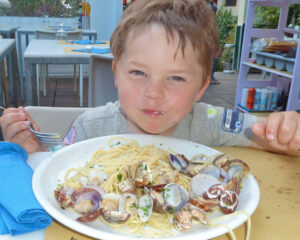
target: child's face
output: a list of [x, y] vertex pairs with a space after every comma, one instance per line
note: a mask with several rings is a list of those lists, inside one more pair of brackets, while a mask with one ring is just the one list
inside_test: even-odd
[[[115, 76], [115, 83], [118, 90], [120, 104], [127, 117], [129, 125], [132, 131], [136, 133], [145, 133], [163, 135], [170, 135], [175, 129], [177, 125], [191, 110], [194, 102], [199, 100], [204, 92], [209, 83], [208, 79], [203, 80], [203, 74], [201, 66], [197, 61], [195, 52], [189, 42], [187, 43], [183, 57], [181, 48], [178, 48], [178, 35], [168, 42], [164, 28], [158, 25], [152, 24], [147, 28], [134, 36], [129, 34], [125, 48], [125, 50], [118, 61], [113, 63], [113, 69]], [[176, 57], [173, 56], [177, 51]]]

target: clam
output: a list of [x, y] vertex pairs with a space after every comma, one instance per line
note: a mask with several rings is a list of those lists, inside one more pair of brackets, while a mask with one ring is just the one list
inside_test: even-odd
[[139, 161], [136, 167], [135, 174], [135, 185], [139, 187], [145, 186], [151, 183], [152, 183], [152, 177], [150, 168], [147, 162], [143, 161]]
[[203, 210], [189, 203], [187, 205], [186, 203], [185, 209], [187, 209], [192, 213], [192, 217], [197, 220], [201, 222], [203, 224], [207, 225], [208, 223], [206, 216], [206, 212]]
[[196, 164], [200, 164], [202, 165], [211, 163], [211, 162], [206, 154], [200, 153], [202, 154], [198, 154], [191, 158], [189, 162], [192, 163]]
[[169, 159], [171, 166], [175, 169], [180, 171], [184, 171], [186, 168], [189, 162], [183, 154], [175, 154], [175, 155], [170, 153], [169, 155]]
[[126, 193], [124, 194], [123, 194], [119, 202], [119, 210], [120, 212], [124, 212], [128, 213], [132, 216], [137, 213], [138, 203], [137, 199], [135, 195], [130, 193]]
[[120, 211], [120, 202], [122, 198], [122, 196], [118, 194], [113, 193], [109, 193], [109, 194], [104, 195], [102, 201], [101, 199], [103, 217], [106, 221], [114, 223], [122, 223], [126, 222], [129, 218], [130, 217], [130, 213]]
[[192, 191], [196, 194], [200, 196], [202, 196], [204, 192], [205, 192], [212, 186], [220, 183], [216, 177], [206, 174], [198, 174], [192, 178], [190, 183]]
[[197, 164], [189, 163], [185, 171], [186, 174], [192, 177], [198, 174], [201, 170], [202, 169], [206, 166], [205, 165]]
[[175, 228], [176, 229], [180, 231], [184, 231], [190, 229], [192, 225], [192, 219], [193, 217], [191, 212], [187, 210], [182, 209], [177, 213], [176, 214], [173, 221], [173, 225]]
[[223, 168], [227, 165], [227, 162], [232, 158], [228, 155], [223, 154], [225, 153], [220, 153], [218, 154], [217, 154], [211, 157], [211, 162], [212, 160], [213, 165]]
[[71, 200], [71, 196], [74, 191], [72, 188], [68, 187], [61, 187], [60, 189], [56, 190], [55, 189], [54, 195], [55, 193], [55, 197], [58, 203], [61, 207], [73, 207], [74, 203], [72, 199]]
[[238, 203], [238, 197], [237, 193], [233, 191], [225, 190], [222, 194], [220, 198], [220, 207], [222, 211], [226, 214], [228, 214], [233, 212], [236, 210]]
[[101, 202], [103, 210], [104, 211], [119, 211], [119, 202], [121, 199], [121, 195], [114, 193], [107, 193], [109, 194], [105, 194], [102, 199]]
[[82, 216], [77, 218], [77, 221], [84, 222], [90, 222], [95, 220], [101, 213], [101, 206], [100, 201], [101, 197], [99, 193], [95, 190], [90, 188], [80, 188], [73, 192], [71, 196], [74, 203], [74, 210], [82, 214], [85, 214]]
[[99, 169], [95, 169], [91, 171], [90, 171], [88, 175], [89, 181], [91, 184], [96, 185], [100, 185], [105, 181], [109, 178], [108, 177], [105, 172], [104, 172]]
[[153, 211], [162, 213], [165, 212], [166, 212], [165, 205], [165, 200], [162, 194], [163, 193], [160, 193], [152, 189], [150, 195], [152, 197], [153, 201]]
[[125, 222], [129, 219], [130, 215], [131, 214], [123, 212], [117, 211], [103, 211], [103, 216], [106, 221], [113, 223], [120, 223], [120, 224]]
[[173, 221], [173, 224], [176, 229], [180, 231], [185, 231], [192, 227], [192, 220], [193, 218], [199, 221], [203, 224], [207, 225], [208, 223], [206, 216], [206, 213], [201, 209], [189, 203], [187, 203], [184, 207], [183, 209], [182, 209], [178, 212], [176, 214]]
[[219, 179], [219, 178], [221, 174], [221, 168], [218, 167], [214, 165], [208, 165], [204, 167], [197, 173], [202, 174], [206, 174], [212, 176], [217, 179]]
[[241, 160], [237, 159], [234, 159], [229, 161], [229, 168], [227, 173], [228, 175], [228, 180], [230, 180], [235, 177], [239, 179], [246, 175], [250, 172], [250, 168], [249, 167], [246, 163]]
[[163, 196], [165, 200], [166, 209], [170, 211], [178, 211], [183, 208], [186, 203], [188, 202], [189, 198], [187, 191], [181, 186], [179, 184], [173, 183], [169, 183], [171, 184], [167, 184], [163, 189]]
[[150, 217], [152, 213], [153, 205], [153, 201], [149, 194], [148, 194], [141, 196], [141, 197], [139, 201], [138, 214], [142, 222], [146, 222]]
[[209, 212], [213, 210], [213, 208], [219, 205], [219, 200], [217, 199], [206, 199], [203, 197], [195, 194], [194, 192], [190, 191], [189, 194], [189, 200], [191, 204], [207, 212]]
[[136, 188], [131, 180], [127, 179], [122, 181], [118, 184], [119, 189], [124, 193], [135, 193]]
[[217, 184], [212, 186], [203, 194], [203, 197], [206, 199], [218, 199], [221, 195], [225, 189], [223, 184]]

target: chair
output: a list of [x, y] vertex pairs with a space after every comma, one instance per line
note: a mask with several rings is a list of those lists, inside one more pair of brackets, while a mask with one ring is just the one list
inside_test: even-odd
[[118, 93], [115, 87], [114, 82], [114, 77], [112, 69], [112, 65], [113, 55], [90, 55], [90, 74], [89, 78], [88, 107], [94, 107], [103, 105], [110, 101], [114, 102], [114, 101], [118, 100]]
[[[88, 109], [89, 108], [85, 108], [61, 107], [48, 107], [32, 106], [28, 106], [24, 108], [33, 118], [36, 122], [40, 128], [41, 131], [46, 132], [52, 132], [59, 133], [61, 136], [65, 136], [70, 128], [73, 121], [82, 113]], [[63, 118], [63, 121], [59, 120]]]
[[[39, 71], [39, 65], [37, 68], [37, 79], [39, 80], [39, 76], [41, 73], [41, 77], [42, 81], [41, 80], [43, 91], [43, 95], [46, 96], [46, 78], [48, 83], [48, 64], [43, 64], [41, 68], [41, 71]], [[37, 30], [36, 31], [36, 39], [59, 39], [59, 33], [53, 31]], [[63, 39], [66, 40], [78, 40], [82, 39], [82, 32], [81, 30], [77, 30], [75, 31], [68, 31], [64, 32]], [[78, 93], [77, 92], [77, 76], [76, 72], [77, 72], [76, 64], [74, 64], [74, 94]], [[84, 86], [83, 85], [82, 80], [83, 82], [82, 71], [82, 65], [80, 64], [79, 72], [81, 77], [80, 78], [80, 87]], [[80, 88], [80, 95], [79, 93], [80, 99], [80, 106], [82, 106], [83, 91]], [[37, 88], [39, 91], [39, 85], [40, 81], [36, 81], [38, 85]]]

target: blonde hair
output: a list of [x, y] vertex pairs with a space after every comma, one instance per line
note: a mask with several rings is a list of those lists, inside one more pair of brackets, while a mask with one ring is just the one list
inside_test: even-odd
[[130, 32], [140, 30], [153, 23], [163, 26], [166, 32], [168, 40], [174, 38], [174, 34], [178, 34], [179, 39], [178, 50], [180, 48], [184, 57], [184, 50], [188, 39], [197, 55], [198, 62], [202, 66], [204, 77], [210, 76], [214, 57], [219, 48], [219, 44], [214, 12], [205, 0], [135, 0], [124, 12], [124, 14], [121, 20], [113, 32], [110, 42], [110, 47], [116, 61], [120, 58], [125, 49], [127, 39]]

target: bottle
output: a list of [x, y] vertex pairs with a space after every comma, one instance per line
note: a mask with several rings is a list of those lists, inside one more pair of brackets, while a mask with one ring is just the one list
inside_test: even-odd
[[247, 88], [243, 88], [242, 92], [241, 105], [242, 106], [246, 107], [247, 100], [248, 96], [248, 91], [249, 89]]
[[259, 109], [260, 111], [264, 111], [266, 110], [267, 98], [268, 91], [267, 88], [263, 88], [262, 90], [261, 88], [261, 96], [259, 105]]
[[272, 100], [273, 91], [271, 87], [268, 87], [267, 90], [267, 99], [266, 110], [271, 110]]
[[272, 111], [276, 109], [277, 107], [278, 98], [279, 94], [278, 89], [274, 88], [273, 91], [271, 105], [271, 109]]
[[254, 98], [254, 103], [253, 110], [259, 110], [259, 106], [261, 95], [261, 90], [260, 88], [256, 88], [256, 90]]
[[255, 90], [256, 92], [255, 88], [249, 88], [248, 93], [248, 95], [246, 107], [250, 109], [253, 109], [254, 102]]

